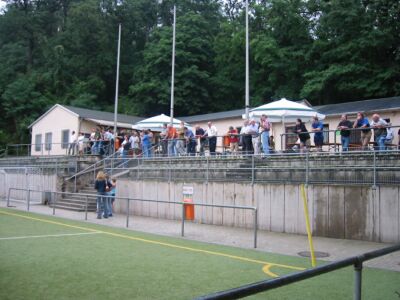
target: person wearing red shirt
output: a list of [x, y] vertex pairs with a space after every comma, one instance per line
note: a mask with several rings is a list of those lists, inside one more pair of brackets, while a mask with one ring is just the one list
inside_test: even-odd
[[238, 151], [238, 144], [239, 140], [238, 136], [238, 132], [234, 127], [230, 126], [229, 129], [228, 133], [227, 133], [229, 137], [230, 147], [231, 153], [236, 155]]
[[168, 149], [168, 156], [176, 156], [176, 147], [177, 132], [175, 128], [169, 124], [167, 127], [167, 131]]

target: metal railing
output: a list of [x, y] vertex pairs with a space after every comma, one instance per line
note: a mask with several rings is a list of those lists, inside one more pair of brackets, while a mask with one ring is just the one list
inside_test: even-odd
[[[321, 131], [324, 136], [324, 143], [322, 147], [327, 148], [328, 152], [338, 152], [341, 146], [340, 135], [338, 138], [338, 134], [342, 131], [339, 129], [333, 129], [331, 130], [323, 130]], [[297, 149], [299, 145], [296, 142], [292, 143], [288, 143], [288, 139], [294, 136], [294, 140], [298, 141], [298, 133], [292, 132], [280, 134], [281, 150], [284, 152], [289, 151], [293, 151], [292, 147], [296, 146]], [[364, 130], [370, 129], [372, 133], [371, 136], [371, 140], [369, 143], [369, 149], [375, 149], [374, 142], [375, 132], [373, 126], [368, 128], [350, 128], [342, 130], [344, 131], [349, 131], [353, 135], [359, 133]], [[360, 150], [362, 146], [361, 141], [359, 136], [351, 136], [349, 150]], [[387, 144], [387, 149], [398, 149], [400, 146], [400, 144], [393, 144], [394, 137], [397, 135], [393, 131], [393, 139], [391, 144]], [[316, 147], [311, 142], [311, 136], [315, 134], [315, 132], [309, 131], [310, 137], [310, 144], [309, 148]], [[389, 126], [386, 128], [400, 128], [400, 125], [394, 125], [393, 126]], [[330, 133], [333, 133], [333, 143], [329, 142], [331, 139]], [[325, 136], [328, 136], [328, 141], [325, 141]], [[299, 149], [294, 150], [299, 152]]]
[[[10, 144], [6, 145], [5, 154], [7, 156], [30, 156], [59, 155], [69, 155], [71, 151], [68, 149], [70, 148], [69, 143], [37, 143], [39, 144], [33, 143], [27, 143], [25, 144]], [[75, 144], [73, 155], [78, 155], [78, 148]]]
[[177, 158], [165, 157], [155, 157], [144, 160], [140, 158], [131, 158], [124, 164], [122, 158], [115, 158], [117, 167], [106, 169], [110, 173], [117, 174], [122, 172], [129, 173], [129, 176], [138, 180], [164, 180], [208, 182], [213, 181], [240, 182], [253, 184], [258, 183], [280, 183], [285, 182], [311, 184], [341, 184], [370, 185], [374, 187], [386, 184], [400, 184], [400, 150], [389, 150], [384, 152], [376, 151], [355, 151], [343, 153], [323, 153], [307, 152], [303, 154], [295, 153], [284, 153], [271, 155], [267, 158], [260, 155], [223, 156], [219, 157], [181, 157]]
[[[185, 233], [185, 221], [186, 217], [185, 210], [185, 205], [190, 205], [203, 207], [234, 209], [249, 210], [253, 211], [253, 247], [257, 248], [258, 217], [258, 211], [257, 207], [249, 206], [225, 205], [181, 202], [175, 201], [168, 201], [149, 199], [122, 197], [102, 195], [98, 195], [79, 193], [49, 191], [29, 189], [19, 188], [9, 188], [7, 196], [7, 207], [11, 207], [11, 202], [19, 202], [26, 203], [26, 208], [29, 212], [32, 201], [31, 198], [31, 193], [49, 193], [62, 196], [69, 195], [81, 196], [85, 201], [84, 209], [85, 213], [84, 219], [88, 220], [88, 214], [89, 198], [96, 199], [98, 198], [96, 197], [111, 198], [118, 200], [126, 201], [127, 205], [126, 212], [126, 226], [128, 229], [131, 216], [133, 212], [130, 208], [130, 202], [144, 202], [151, 203], [174, 204], [182, 206], [181, 223], [181, 236], [183, 237]], [[25, 199], [21, 200], [15, 199], [10, 199], [11, 191], [20, 191], [25, 192]], [[56, 214], [57, 197], [52, 197], [51, 201], [52, 211], [52, 215]], [[38, 204], [41, 204], [41, 201], [34, 201]]]
[[[77, 192], [77, 178], [80, 176], [85, 175], [89, 173], [93, 173], [92, 179], [95, 180], [96, 176], [96, 172], [102, 170], [109, 170], [111, 176], [115, 170], [123, 169], [129, 162], [134, 160], [139, 162], [139, 158], [143, 159], [143, 155], [136, 155], [132, 157], [123, 158], [121, 152], [117, 151], [100, 160], [88, 167], [76, 173], [72, 176], [65, 179], [68, 181], [74, 179], [74, 191]], [[153, 151], [159, 145], [156, 145], [148, 150]]]
[[[2, 149], [3, 153], [0, 150], [0, 155], [30, 156], [31, 154], [36, 155], [55, 155], [53, 154], [62, 155], [60, 154], [68, 155], [72, 148], [77, 156], [79, 147], [77, 142], [72, 145], [71, 143], [37, 143], [15, 144], [8, 144], [5, 149]], [[232, 134], [218, 135], [216, 136], [217, 140], [216, 147], [218, 153], [229, 153], [229, 145], [226, 145], [225, 140], [228, 136], [236, 135], [240, 139], [245, 136], [251, 136], [251, 134]], [[337, 134], [342, 130], [334, 129], [332, 130], [323, 130], [322, 133], [329, 136], [328, 140], [332, 139], [330, 133], [333, 133], [333, 143], [325, 143], [324, 147], [329, 146], [328, 150], [339, 151], [340, 143], [340, 137], [338, 141]], [[287, 151], [288, 137], [296, 137], [299, 133], [282, 133], [280, 136], [280, 151]], [[159, 155], [166, 156], [168, 153], [162, 153], [162, 140], [159, 140], [152, 148], [153, 155], [157, 156]], [[91, 155], [90, 141], [84, 140], [83, 145], [84, 150], [83, 155]], [[361, 145], [359, 140], [353, 142], [350, 148], [358, 149]], [[366, 128], [349, 128], [345, 131], [356, 132], [364, 130]], [[208, 142], [210, 137], [204, 137], [206, 149], [209, 149]], [[196, 137], [197, 148], [200, 148], [200, 137]], [[400, 125], [392, 125], [387, 128], [400, 128]], [[392, 143], [389, 147], [394, 148], [399, 147], [399, 146]], [[113, 152], [113, 147], [108, 146], [107, 149]], [[371, 127], [372, 134], [374, 137], [374, 128]], [[310, 131], [309, 134], [315, 134], [315, 132]], [[175, 141], [181, 140], [177, 138], [173, 140]], [[220, 142], [222, 138], [222, 143], [218, 143], [218, 139]], [[289, 144], [292, 146], [296, 144], [294, 141], [293, 145]], [[182, 140], [186, 142], [186, 138]], [[275, 148], [270, 150], [275, 151]]]
[[[93, 154], [92, 149], [90, 145], [93, 142], [86, 140], [82, 143], [78, 142], [72, 143], [36, 143], [14, 144], [7, 144], [4, 150], [4, 156], [37, 156], [60, 155], [71, 155], [75, 156], [82, 155], [100, 155], [98, 154]], [[102, 152], [108, 155], [108, 153], [114, 152], [113, 144], [108, 144], [103, 146], [99, 146]]]
[[[357, 300], [361, 300], [362, 290], [362, 276], [363, 262], [379, 257], [398, 251], [400, 251], [400, 243], [392, 246], [377, 250], [368, 252], [363, 254], [345, 259], [330, 263], [307, 270], [283, 276], [275, 279], [265, 280], [236, 288], [211, 294], [195, 298], [198, 300], [211, 300], [234, 299], [238, 299], [288, 285], [294, 283], [317, 276], [344, 268], [350, 266], [354, 265], [354, 288], [353, 299]], [[320, 298], [324, 298], [322, 294]]]
[[[70, 143], [42, 143], [38, 144], [32, 143], [27, 143], [25, 144], [8, 144], [4, 150], [6, 156], [9, 155], [21, 156], [42, 155], [69, 155], [70, 151]], [[152, 144], [150, 149], [151, 155], [155, 157], [164, 156], [168, 156], [168, 154], [162, 152], [162, 144], [172, 140], [165, 140], [155, 139], [158, 141]], [[217, 135], [216, 152], [218, 154], [229, 152], [229, 145], [225, 145], [223, 140], [221, 145], [218, 140], [227, 138], [227, 135]], [[89, 148], [90, 141], [85, 141], [84, 144], [86, 150], [82, 153], [85, 155], [92, 155], [91, 148]], [[204, 137], [204, 144], [205, 150], [209, 152], [209, 143], [210, 137]], [[202, 144], [200, 141], [201, 137], [196, 137], [195, 139], [197, 146], [196, 153], [199, 154], [200, 146]], [[180, 140], [184, 141], [186, 146], [188, 140], [185, 138], [182, 139], [178, 138], [174, 138], [173, 141], [176, 142]], [[239, 139], [243, 136], [252, 136], [249, 134], [241, 134], [230, 134], [238, 137]], [[74, 148], [74, 155], [78, 155], [78, 145], [76, 142]], [[142, 148], [141, 153], [139, 156], [142, 156]], [[173, 156], [179, 156], [178, 154]]]

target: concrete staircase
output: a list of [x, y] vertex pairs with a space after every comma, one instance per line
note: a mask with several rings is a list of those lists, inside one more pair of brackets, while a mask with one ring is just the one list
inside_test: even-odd
[[93, 186], [88, 184], [80, 189], [78, 193], [63, 194], [62, 198], [56, 201], [54, 205], [57, 209], [63, 209], [82, 212], [86, 210], [86, 200], [88, 204], [88, 212], [92, 212], [96, 211], [96, 191]]

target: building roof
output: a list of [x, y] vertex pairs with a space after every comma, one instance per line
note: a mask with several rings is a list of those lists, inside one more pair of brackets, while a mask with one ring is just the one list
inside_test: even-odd
[[[66, 108], [71, 111], [75, 113], [80, 117], [84, 119], [91, 119], [109, 121], [114, 121], [114, 113], [102, 111], [94, 110], [87, 109], [69, 106], [63, 105]], [[118, 118], [118, 122], [133, 124], [134, 124], [144, 119], [142, 117], [132, 116], [123, 114], [119, 114], [117, 116]]]
[[[83, 119], [92, 121], [102, 125], [106, 125], [111, 126], [114, 121], [114, 113], [101, 111], [82, 108], [64, 105], [56, 104], [53, 106], [31, 124], [27, 127], [30, 128], [45, 117], [48, 114], [57, 107], [59, 107], [74, 114], [79, 117]], [[131, 116], [123, 114], [117, 114], [118, 124], [128, 124], [132, 125], [143, 119], [143, 118], [135, 116]]]
[[314, 107], [317, 111], [328, 116], [331, 115], [339, 115], [345, 113], [352, 114], [350, 113], [365, 112], [375, 112], [393, 110], [400, 109], [400, 97], [391, 97], [389, 98], [383, 98], [366, 100], [350, 102], [334, 104], [323, 105]]
[[[313, 108], [318, 111], [318, 112], [327, 116], [332, 115], [340, 115], [344, 113], [356, 113], [360, 111], [367, 112], [377, 112], [382, 111], [395, 110], [400, 109], [400, 96], [396, 97], [373, 99], [342, 103], [334, 104], [330, 104], [318, 106], [314, 106]], [[242, 109], [232, 110], [228, 111], [191, 116], [181, 117], [179, 118], [185, 121], [192, 124], [196, 122], [225, 119], [232, 118], [242, 117], [245, 112], [244, 108]]]
[[197, 115], [193, 116], [179, 117], [179, 119], [192, 124], [196, 122], [224, 119], [232, 118], [241, 117], [245, 112], [244, 108], [242, 109], [233, 110], [220, 112], [205, 114]]

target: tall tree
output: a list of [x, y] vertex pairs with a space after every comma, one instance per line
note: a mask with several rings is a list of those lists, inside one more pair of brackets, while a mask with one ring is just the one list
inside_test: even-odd
[[[212, 101], [211, 94], [213, 87], [210, 78], [213, 73], [213, 65], [214, 53], [212, 48], [213, 40], [218, 28], [205, 16], [201, 13], [188, 12], [177, 17], [175, 85], [175, 101], [177, 114], [191, 114], [209, 111]], [[147, 45], [144, 54], [144, 61], [137, 75], [139, 79], [130, 89], [138, 113], [147, 115], [168, 111], [170, 100], [171, 58], [172, 52], [172, 27], [165, 26], [154, 31], [151, 39]]]
[[[306, 81], [301, 94], [310, 99], [314, 99], [314, 103], [328, 103], [361, 99], [366, 98], [391, 96], [400, 93], [398, 82], [400, 74], [398, 55], [399, 43], [398, 34], [395, 33], [393, 25], [398, 18], [399, 6], [392, 1], [385, 1], [386, 5], [382, 6], [383, 2], [363, 5], [361, 1], [349, 0], [334, 0], [329, 2], [319, 1], [310, 1], [310, 10], [317, 12], [319, 21], [316, 27], [314, 44], [308, 55], [309, 60], [313, 67], [305, 72]], [[389, 20], [382, 23], [382, 13], [387, 16]]]

